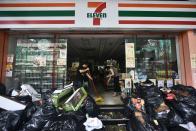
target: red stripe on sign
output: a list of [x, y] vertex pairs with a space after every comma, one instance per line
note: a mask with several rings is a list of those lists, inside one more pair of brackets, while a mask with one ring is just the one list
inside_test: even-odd
[[1, 19], [0, 24], [75, 24], [75, 21], [73, 20], [13, 20], [15, 21], [9, 20], [2, 20]]
[[196, 25], [196, 21], [155, 21], [141, 20], [119, 20], [119, 24], [157, 24], [172, 25]]
[[119, 2], [118, 7], [138, 7], [143, 8], [141, 7], [152, 8], [196, 8], [196, 5], [194, 4], [141, 4], [127, 3], [120, 3]]

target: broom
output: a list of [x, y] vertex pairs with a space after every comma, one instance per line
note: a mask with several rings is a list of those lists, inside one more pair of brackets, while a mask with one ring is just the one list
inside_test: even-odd
[[103, 97], [100, 96], [98, 92], [96, 87], [95, 86], [94, 81], [91, 79], [89, 79], [90, 83], [93, 88], [94, 92], [96, 96], [96, 97], [95, 101], [98, 102], [103, 102], [104, 101]]

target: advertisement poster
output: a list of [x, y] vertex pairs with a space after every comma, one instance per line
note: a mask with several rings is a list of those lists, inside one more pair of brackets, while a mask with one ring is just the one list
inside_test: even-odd
[[66, 65], [66, 59], [62, 59], [60, 58], [58, 59], [57, 60], [57, 65], [61, 66]]
[[12, 77], [13, 70], [13, 66], [14, 56], [13, 54], [9, 54], [7, 57], [6, 71], [6, 77]]
[[14, 57], [14, 55], [12, 54], [10, 55], [8, 55], [7, 58], [7, 63], [13, 63]]
[[125, 79], [125, 88], [131, 88], [132, 86], [132, 80], [130, 79]]
[[191, 61], [191, 66], [192, 68], [196, 68], [196, 54], [192, 54]]
[[46, 56], [36, 56], [33, 61], [33, 65], [37, 67], [45, 67], [46, 65]]
[[129, 73], [129, 78], [135, 79], [135, 71], [134, 70], [130, 70]]
[[174, 84], [172, 79], [168, 80], [167, 81], [167, 86], [168, 88], [173, 87]]
[[196, 54], [192, 54], [191, 59], [192, 75], [193, 82], [193, 86], [196, 86]]
[[126, 68], [135, 68], [135, 54], [134, 43], [126, 43], [125, 46], [125, 51], [126, 55], [125, 53], [126, 61]]
[[8, 63], [6, 66], [6, 77], [12, 77], [13, 67], [12, 63]]
[[61, 49], [60, 52], [60, 58], [62, 58], [66, 59], [67, 57], [67, 50], [65, 49]]
[[158, 87], [164, 87], [164, 80], [158, 80]]

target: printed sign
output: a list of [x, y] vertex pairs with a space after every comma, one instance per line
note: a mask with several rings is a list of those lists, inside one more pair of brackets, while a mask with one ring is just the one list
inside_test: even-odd
[[125, 88], [131, 88], [132, 86], [132, 80], [130, 79], [125, 79]]
[[62, 59], [60, 58], [58, 59], [57, 60], [57, 65], [61, 66], [66, 65], [66, 59]]
[[125, 46], [125, 50], [126, 64], [126, 68], [135, 68], [135, 54], [134, 43], [126, 43]]
[[65, 49], [61, 49], [60, 52], [60, 58], [62, 58], [66, 59], [67, 57], [67, 50]]
[[196, 54], [193, 54], [191, 58], [191, 66], [192, 68], [196, 68]]
[[[190, 5], [195, 5], [195, 3], [187, 3], [179, 2], [174, 4], [167, 1], [145, 1], [121, 0], [62, 0], [50, 2], [50, 0], [43, 2], [43, 0], [36, 1], [20, 0], [1, 0], [0, 10], [3, 14], [0, 17], [0, 28], [24, 28], [47, 29], [45, 28], [66, 29], [92, 29], [96, 30], [99, 28], [105, 30], [112, 29], [116, 30], [121, 29], [146, 29], [150, 30], [155, 28], [156, 29], [196, 29], [196, 24], [195, 26], [196, 19], [193, 19], [196, 11]], [[44, 45], [39, 47], [44, 50], [48, 47]], [[191, 12], [183, 12], [183, 10], [191, 10]], [[161, 8], [166, 6], [172, 8]], [[13, 13], [15, 15], [10, 15]], [[28, 8], [25, 6], [28, 5]]]
[[7, 58], [7, 63], [13, 63], [14, 55], [12, 54], [10, 55], [8, 55]]
[[158, 87], [164, 87], [164, 80], [158, 80]]
[[168, 88], [173, 87], [174, 84], [172, 79], [168, 80], [167, 81], [167, 86]]
[[191, 59], [192, 75], [193, 85], [195, 88], [196, 84], [196, 54], [192, 54]]
[[33, 65], [37, 67], [45, 67], [46, 65], [46, 56], [36, 56], [33, 61]]

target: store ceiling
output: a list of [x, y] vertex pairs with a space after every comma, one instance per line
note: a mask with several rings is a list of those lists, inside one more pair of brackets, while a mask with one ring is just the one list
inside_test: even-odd
[[68, 38], [68, 58], [79, 60], [77, 59], [91, 59], [103, 61], [103, 60], [112, 59], [119, 59], [122, 57], [124, 57], [124, 38], [120, 37], [108, 37], [110, 38], [102, 37], [70, 37], [72, 38]]

